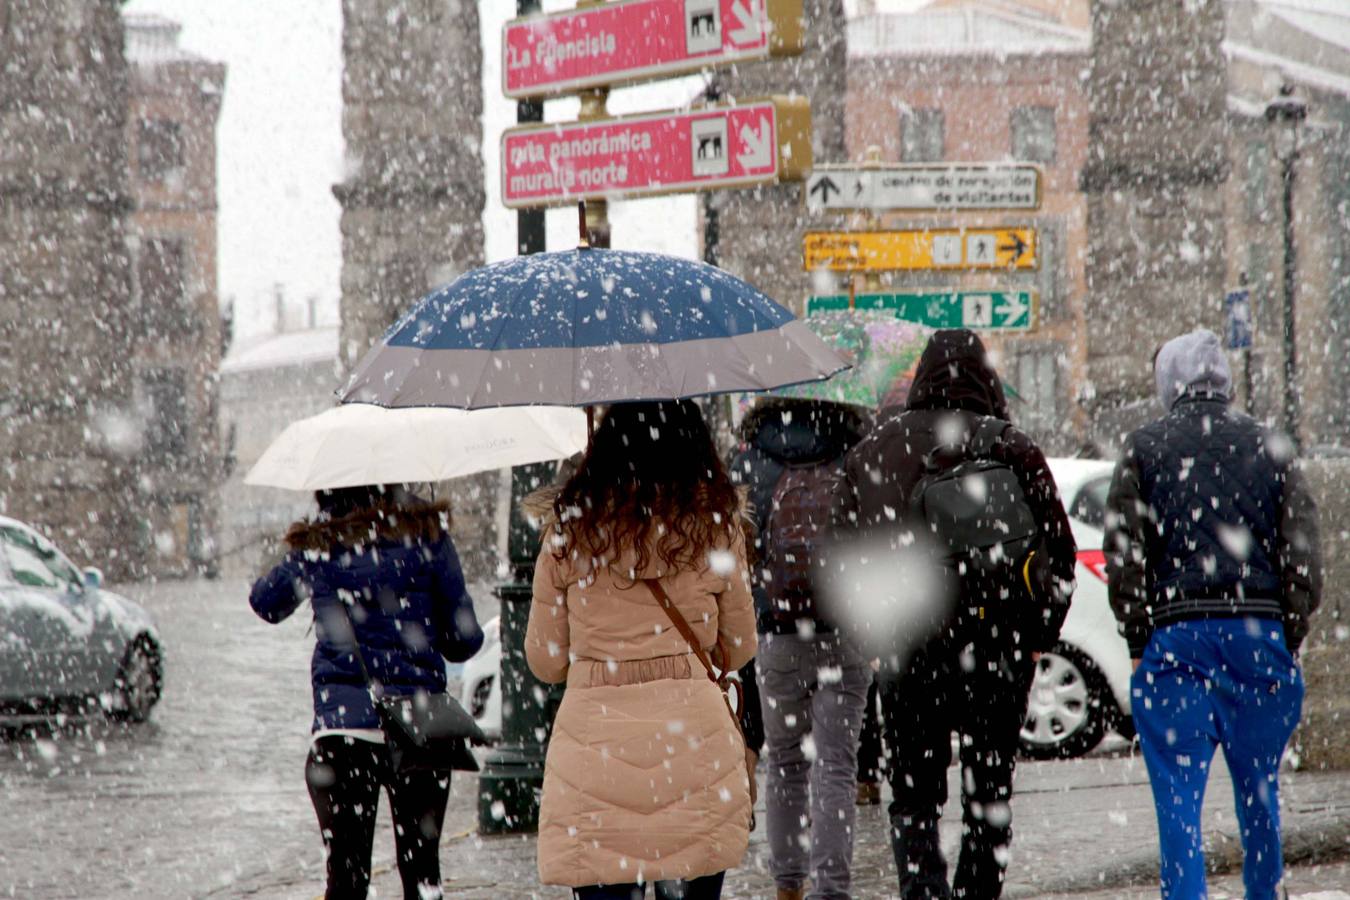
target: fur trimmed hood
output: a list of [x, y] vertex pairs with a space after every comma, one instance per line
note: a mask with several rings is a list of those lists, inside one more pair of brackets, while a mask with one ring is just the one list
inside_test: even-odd
[[420, 541], [435, 542], [445, 536], [451, 526], [450, 505], [446, 500], [433, 503], [418, 503], [410, 505], [382, 504], [337, 518], [318, 517], [297, 522], [286, 532], [285, 541], [291, 550], [328, 551], [334, 546], [354, 547], [380, 540], [395, 541]]

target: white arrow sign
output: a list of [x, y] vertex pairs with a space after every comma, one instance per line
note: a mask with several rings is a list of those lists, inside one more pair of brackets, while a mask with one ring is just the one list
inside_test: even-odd
[[740, 137], [745, 147], [744, 152], [738, 154], [738, 160], [746, 169], [755, 169], [767, 167], [773, 164], [772, 135], [772, 127], [767, 118], [760, 117], [758, 130], [747, 125], [741, 128]]
[[732, 7], [732, 14], [740, 24], [728, 34], [732, 43], [738, 46], [757, 44], [763, 39], [763, 33], [760, 0], [751, 0], [748, 10], [741, 0], [736, 0]]
[[1001, 295], [1004, 302], [996, 308], [995, 312], [1004, 319], [1005, 327], [1014, 327], [1020, 324], [1023, 317], [1029, 310], [1029, 305], [1023, 300], [1021, 295], [1016, 293], [1006, 293]]
[[[1019, 164], [966, 164], [904, 165], [889, 164], [882, 166], [853, 165], [823, 166], [816, 169], [809, 178], [806, 205], [811, 212], [840, 212], [858, 210], [968, 210], [1001, 209], [1035, 210], [1040, 206], [1040, 172], [1035, 166]], [[830, 182], [829, 188], [818, 188], [826, 179]]]

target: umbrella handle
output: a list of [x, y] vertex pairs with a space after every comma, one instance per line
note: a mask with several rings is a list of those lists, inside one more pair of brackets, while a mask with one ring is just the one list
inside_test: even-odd
[[585, 407], [587, 419], [588, 437], [588, 452], [594, 436], [595, 414], [595, 408], [592, 404]]
[[578, 201], [579, 225], [579, 240], [578, 249], [590, 249], [591, 246], [589, 236], [586, 219], [586, 204], [584, 199]]

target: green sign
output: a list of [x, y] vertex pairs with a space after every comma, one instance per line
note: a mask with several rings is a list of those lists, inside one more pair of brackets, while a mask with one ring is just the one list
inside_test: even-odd
[[[1003, 291], [961, 291], [954, 292], [894, 293], [859, 293], [853, 297], [852, 308], [860, 310], [884, 310], [893, 312], [898, 319], [919, 323], [935, 328], [968, 328], [974, 330], [1028, 331], [1034, 326], [1037, 295], [1030, 291], [1009, 292]], [[808, 301], [807, 314], [850, 309], [850, 299], [847, 294], [811, 297]]]

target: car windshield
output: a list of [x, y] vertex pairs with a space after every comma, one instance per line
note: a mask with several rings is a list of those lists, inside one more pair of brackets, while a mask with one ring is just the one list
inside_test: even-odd
[[1109, 475], [1104, 475], [1085, 482], [1076, 496], [1069, 511], [1069, 515], [1097, 528], [1104, 528], [1106, 501], [1111, 479]]

